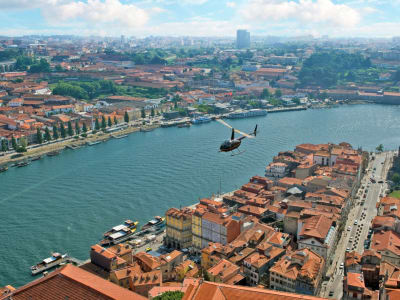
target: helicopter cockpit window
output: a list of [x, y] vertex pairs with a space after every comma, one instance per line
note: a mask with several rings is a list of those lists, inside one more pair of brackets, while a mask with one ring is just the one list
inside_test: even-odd
[[225, 140], [222, 145], [224, 147], [229, 147], [230, 143], [230, 141], [229, 140]]

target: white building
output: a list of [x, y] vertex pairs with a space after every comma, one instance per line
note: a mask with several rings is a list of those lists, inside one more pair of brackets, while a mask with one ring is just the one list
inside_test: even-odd
[[286, 176], [289, 172], [288, 165], [284, 163], [278, 162], [274, 163], [271, 163], [266, 167], [265, 176], [270, 179], [274, 180], [282, 178]]

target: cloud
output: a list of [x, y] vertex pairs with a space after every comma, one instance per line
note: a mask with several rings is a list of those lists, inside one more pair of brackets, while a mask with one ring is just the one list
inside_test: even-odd
[[[73, 21], [80, 21], [86, 23], [89, 25], [93, 24], [95, 26], [99, 24], [111, 24], [119, 26], [126, 26], [130, 28], [140, 27], [146, 24], [149, 19], [149, 12], [132, 4], [124, 4], [117, 0], [87, 0], [87, 2], [81, 1], [60, 1], [54, 0], [53, 3], [43, 6], [41, 11], [45, 18], [53, 24], [58, 24]], [[157, 12], [157, 9], [150, 11], [153, 12]]]
[[227, 2], [226, 5], [227, 7], [232, 8], [236, 7], [236, 3], [234, 2]]
[[345, 4], [336, 4], [329, 0], [299, 0], [299, 2], [291, 0], [249, 0], [241, 10], [244, 18], [248, 20], [272, 21], [291, 20], [299, 22], [306, 25], [318, 23], [337, 26], [350, 27], [357, 25], [361, 19], [360, 15], [356, 10]]
[[28, 9], [33, 8], [40, 7], [57, 2], [57, 0], [0, 0], [0, 12], [1, 10], [12, 9]]

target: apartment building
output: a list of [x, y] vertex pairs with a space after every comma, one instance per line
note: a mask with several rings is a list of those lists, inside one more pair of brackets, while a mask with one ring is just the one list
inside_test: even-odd
[[165, 244], [169, 247], [181, 249], [189, 248], [192, 244], [192, 220], [193, 210], [189, 208], [175, 209], [177, 208], [170, 208], [166, 213], [166, 231]]

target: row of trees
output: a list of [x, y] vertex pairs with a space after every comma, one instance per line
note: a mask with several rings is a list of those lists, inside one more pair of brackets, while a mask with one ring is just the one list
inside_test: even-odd
[[[27, 142], [26, 138], [24, 137], [21, 138], [18, 144], [14, 136], [12, 136], [11, 143], [13, 149], [18, 152], [26, 152]], [[4, 152], [9, 151], [8, 141], [6, 139], [2, 139], [1, 144], [1, 151]]]
[[[104, 130], [108, 127], [110, 127], [114, 124], [115, 125], [119, 124], [115, 115], [113, 120], [112, 122], [110, 115], [106, 121], [106, 119], [103, 115], [101, 119], [101, 125], [98, 118], [95, 119], [95, 132], [101, 129]], [[125, 122], [129, 122], [129, 117], [126, 111], [124, 117]]]
[[51, 133], [50, 130], [47, 126], [44, 131], [44, 132], [39, 128], [37, 128], [36, 137], [38, 143], [41, 144], [46, 141], [56, 140], [60, 138], [65, 138], [68, 136], [80, 135], [82, 133], [81, 132], [86, 135], [88, 129], [85, 123], [83, 124], [82, 129], [79, 125], [79, 123], [77, 120], [73, 129], [72, 123], [70, 120], [67, 124], [67, 128], [66, 129], [63, 123], [53, 126], [53, 129]]
[[83, 99], [87, 100], [95, 98], [102, 94], [116, 94], [118, 91], [118, 89], [114, 82], [107, 80], [99, 80], [101, 81], [85, 82], [71, 82], [67, 83], [62, 81], [58, 83], [56, 87], [53, 90], [53, 94], [58, 95], [66, 96], [70, 96], [79, 99]]

